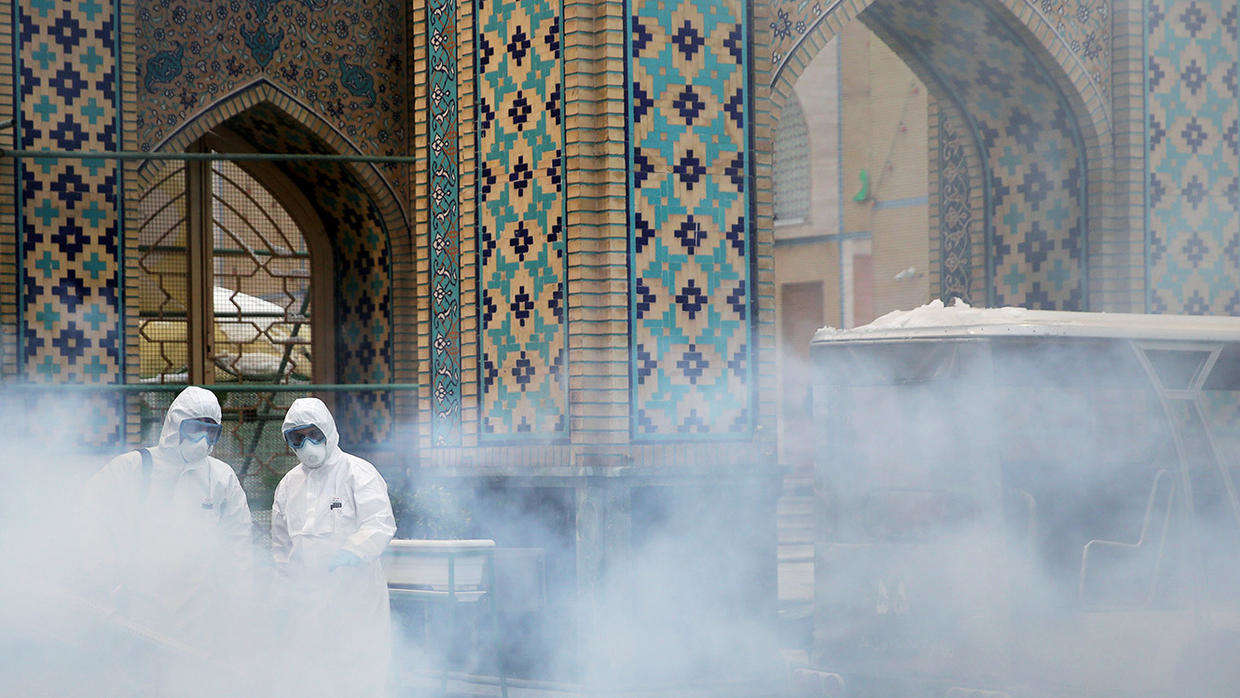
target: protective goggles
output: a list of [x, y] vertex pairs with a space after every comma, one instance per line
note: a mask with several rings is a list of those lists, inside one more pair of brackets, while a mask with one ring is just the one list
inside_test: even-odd
[[325, 442], [326, 438], [322, 431], [316, 426], [312, 425], [294, 427], [284, 432], [284, 436], [286, 441], [291, 448], [295, 450], [300, 449], [307, 440], [312, 444], [321, 444]]
[[195, 441], [205, 437], [208, 444], [214, 445], [222, 432], [222, 426], [209, 418], [193, 418], [182, 421], [179, 428], [180, 437], [182, 441]]

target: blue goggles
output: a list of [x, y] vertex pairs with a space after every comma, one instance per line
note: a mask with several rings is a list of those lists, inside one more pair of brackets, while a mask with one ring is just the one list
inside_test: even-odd
[[312, 425], [289, 428], [283, 433], [286, 441], [291, 448], [295, 450], [300, 449], [307, 440], [312, 444], [321, 444], [325, 442], [326, 438], [322, 431], [316, 426]]
[[208, 444], [213, 445], [217, 442], [222, 431], [221, 425], [210, 418], [191, 418], [181, 422], [179, 429], [181, 441], [194, 441], [205, 438]]

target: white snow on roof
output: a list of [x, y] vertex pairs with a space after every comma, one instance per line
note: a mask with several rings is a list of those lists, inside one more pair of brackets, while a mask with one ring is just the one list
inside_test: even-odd
[[844, 330], [825, 326], [814, 334], [813, 342], [860, 341], [990, 336], [1044, 336], [1099, 337], [1174, 340], [1205, 339], [1215, 341], [1240, 341], [1240, 318], [1224, 317], [1031, 310], [1017, 307], [975, 308], [956, 298], [949, 307], [939, 299], [912, 310], [890, 312], [866, 325]]

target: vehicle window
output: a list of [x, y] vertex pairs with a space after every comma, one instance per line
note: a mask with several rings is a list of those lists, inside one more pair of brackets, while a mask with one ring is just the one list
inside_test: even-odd
[[1065, 604], [1076, 603], [1081, 592], [1081, 570], [1088, 546], [1092, 547], [1090, 581], [1102, 579], [1095, 593], [1116, 605], [1146, 603], [1154, 589], [1164, 593], [1173, 586], [1164, 573], [1174, 540], [1168, 517], [1173, 502], [1177, 462], [1174, 444], [1157, 396], [1143, 370], [1123, 343], [1086, 343], [1015, 347], [996, 354], [996, 413], [1000, 432], [999, 449], [1007, 518], [1014, 537], [1025, 536], [1028, 550], [1055, 595]]
[[1194, 380], [1205, 366], [1211, 352], [1204, 350], [1193, 351], [1187, 350], [1157, 349], [1146, 349], [1144, 353], [1164, 389], [1171, 390], [1187, 390], [1192, 387]]
[[[1240, 562], [1237, 558], [1237, 549], [1240, 545], [1240, 512], [1237, 508], [1234, 452], [1221, 450], [1216, 454], [1215, 447], [1234, 442], [1235, 423], [1221, 423], [1224, 417], [1235, 414], [1236, 407], [1223, 395], [1212, 395], [1209, 399], [1169, 401], [1173, 423], [1180, 435], [1185, 465], [1191, 490], [1191, 513], [1189, 521], [1192, 559], [1188, 561], [1201, 571], [1196, 580], [1202, 597], [1215, 601], [1236, 599], [1235, 590], [1240, 583]], [[1215, 437], [1215, 426], [1222, 438]]]
[[1229, 475], [1233, 487], [1240, 485], [1240, 390], [1205, 390], [1199, 403], [1207, 428], [1215, 446], [1215, 455]]

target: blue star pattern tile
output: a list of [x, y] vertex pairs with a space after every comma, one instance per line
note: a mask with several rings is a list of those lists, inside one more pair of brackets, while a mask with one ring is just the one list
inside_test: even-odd
[[1237, 3], [1218, 0], [1171, 1], [1157, 0], [1150, 3], [1147, 17], [1148, 35], [1147, 77], [1149, 94], [1147, 132], [1149, 166], [1147, 192], [1149, 211], [1149, 311], [1163, 313], [1240, 315], [1240, 197], [1237, 190], [1240, 173], [1240, 111], [1238, 107], [1237, 72], [1240, 50], [1237, 46]]
[[[938, 83], [970, 117], [974, 138], [983, 154], [987, 183], [988, 277], [992, 304], [1079, 311], [1085, 307], [1085, 258], [1087, 234], [1085, 210], [1085, 158], [1082, 138], [1068, 100], [1035, 54], [995, 13], [979, 0], [944, 0], [933, 3], [896, 4], [883, 2], [872, 5], [862, 16], [876, 32]], [[940, 198], [940, 221], [957, 215], [949, 198]], [[951, 168], [950, 162], [940, 162], [940, 168]]]
[[749, 105], [747, 9], [743, 2], [664, 3], [657, 0], [633, 0], [628, 18], [629, 110], [630, 263], [633, 438], [637, 440], [744, 438], [752, 433], [751, 223], [749, 178]]
[[566, 269], [564, 166], [564, 126], [562, 120], [562, 4], [543, 0], [500, 3], [494, 0], [476, 0], [476, 50], [478, 129], [478, 248], [480, 253], [481, 409], [480, 441], [561, 438], [568, 434]]
[[[67, 160], [18, 160], [15, 166], [19, 184], [20, 280], [20, 369], [28, 382], [113, 384], [121, 378], [123, 345], [120, 337], [119, 254], [122, 172], [118, 162]], [[81, 150], [116, 150], [119, 146], [115, 43], [117, 24], [113, 6], [92, 4], [86, 10], [60, 3], [24, 3], [16, 3], [12, 18], [19, 80], [17, 138], [20, 147], [30, 149]], [[93, 428], [83, 432], [92, 445], [113, 445], [123, 440], [121, 401], [105, 397], [86, 398], [93, 415]]]

